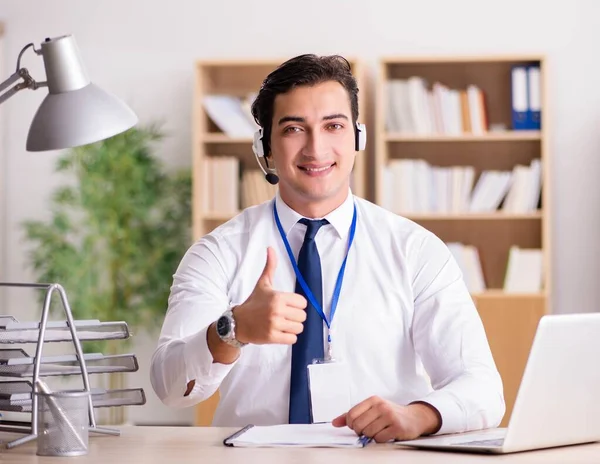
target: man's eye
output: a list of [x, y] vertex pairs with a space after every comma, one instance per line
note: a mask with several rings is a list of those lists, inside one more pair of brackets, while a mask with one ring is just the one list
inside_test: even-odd
[[334, 123], [329, 126], [329, 128], [335, 130], [339, 130], [343, 128], [343, 125], [338, 123]]
[[300, 131], [300, 128], [293, 126], [287, 128], [283, 131], [286, 133], [295, 133]]

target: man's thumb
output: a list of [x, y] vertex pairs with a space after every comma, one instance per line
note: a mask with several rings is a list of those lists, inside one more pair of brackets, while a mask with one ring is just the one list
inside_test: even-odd
[[259, 281], [270, 286], [272, 285], [274, 275], [277, 264], [277, 256], [274, 249], [271, 247], [267, 247], [267, 257], [265, 267], [260, 277]]

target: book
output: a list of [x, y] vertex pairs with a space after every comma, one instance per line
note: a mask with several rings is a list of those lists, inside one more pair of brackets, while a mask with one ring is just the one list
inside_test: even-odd
[[203, 105], [206, 112], [209, 117], [223, 133], [230, 137], [252, 137], [255, 131], [256, 125], [250, 121], [242, 102], [239, 98], [229, 95], [206, 95], [203, 99]]
[[459, 242], [448, 242], [447, 245], [463, 275], [463, 279], [470, 293], [478, 293], [486, 290], [486, 285], [484, 277], [478, 249], [472, 245], [466, 245]]
[[514, 66], [511, 71], [511, 100], [512, 130], [527, 130], [531, 128], [528, 122], [528, 101], [527, 78], [527, 68], [524, 66]]
[[543, 287], [543, 255], [541, 249], [527, 249], [521, 248], [515, 245], [510, 248], [504, 285], [504, 291], [507, 293], [536, 293], [542, 291]]
[[531, 129], [536, 130], [541, 130], [541, 124], [542, 99], [541, 92], [541, 79], [540, 68], [537, 64], [536, 66], [531, 66], [527, 68], [528, 98], [528, 124]]

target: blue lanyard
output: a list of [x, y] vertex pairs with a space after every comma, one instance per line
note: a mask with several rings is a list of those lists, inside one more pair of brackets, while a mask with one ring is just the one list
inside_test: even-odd
[[[338, 275], [331, 303], [330, 319], [328, 320], [321, 306], [316, 300], [311, 290], [308, 286], [300, 271], [280, 221], [274, 200], [273, 207], [275, 221], [285, 247], [297, 278], [305, 294], [327, 326], [329, 332], [331, 323], [333, 319], [339, 299], [349, 251], [354, 239], [356, 229], [357, 215], [356, 205], [354, 205], [354, 211], [351, 225], [349, 233], [349, 238], [346, 253]], [[331, 336], [328, 332], [328, 342], [331, 343]]]

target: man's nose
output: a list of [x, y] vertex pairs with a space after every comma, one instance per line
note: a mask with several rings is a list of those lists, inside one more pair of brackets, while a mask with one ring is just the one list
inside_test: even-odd
[[303, 150], [303, 154], [308, 157], [317, 158], [323, 155], [326, 150], [325, 135], [317, 131], [310, 131], [307, 136], [305, 145]]

